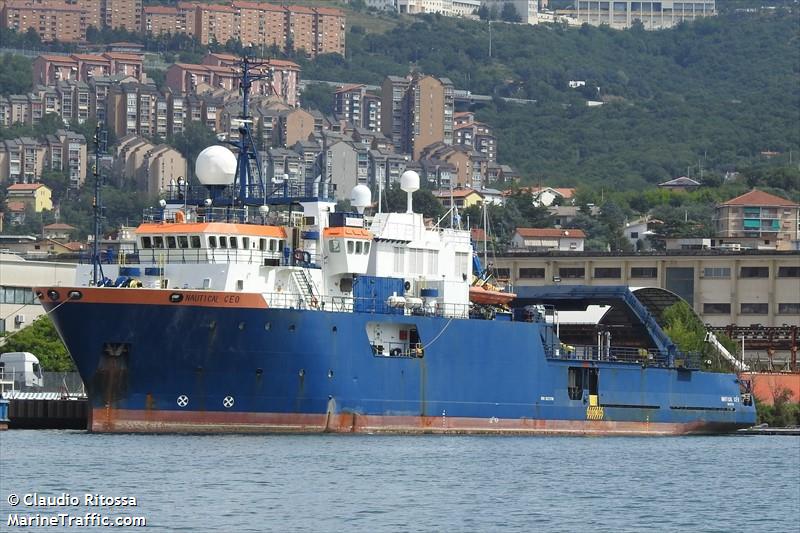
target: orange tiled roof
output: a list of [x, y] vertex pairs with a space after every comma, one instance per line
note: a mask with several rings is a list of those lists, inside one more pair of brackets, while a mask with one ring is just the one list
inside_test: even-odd
[[721, 205], [760, 206], [798, 206], [799, 204], [778, 196], [754, 189], [751, 191], [739, 196], [725, 202]]
[[45, 185], [38, 183], [19, 183], [11, 185], [6, 189], [9, 191], [30, 191], [37, 190]]

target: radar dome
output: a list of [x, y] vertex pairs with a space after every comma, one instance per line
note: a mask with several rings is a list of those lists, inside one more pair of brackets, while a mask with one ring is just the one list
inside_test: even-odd
[[400, 181], [401, 189], [407, 193], [407, 213], [413, 213], [412, 198], [413, 192], [419, 190], [420, 186], [420, 179], [418, 173], [412, 170], [406, 170], [401, 176]]
[[359, 213], [363, 213], [365, 207], [371, 204], [371, 191], [366, 185], [360, 184], [355, 186], [351, 192], [351, 205], [357, 209]]
[[402, 173], [400, 180], [401, 190], [408, 192], [414, 192], [420, 189], [420, 178], [418, 173], [412, 170], [408, 170]]
[[236, 156], [226, 147], [219, 145], [213, 145], [203, 150], [196, 159], [195, 170], [196, 175], [201, 184], [207, 186], [226, 186], [233, 183], [236, 174], [237, 160]]

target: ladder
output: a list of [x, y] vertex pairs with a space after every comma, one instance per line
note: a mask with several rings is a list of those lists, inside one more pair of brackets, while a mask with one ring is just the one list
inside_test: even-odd
[[295, 284], [299, 292], [301, 299], [307, 307], [317, 308], [319, 304], [319, 295], [313, 283], [309, 278], [304, 269], [298, 269], [300, 268], [292, 270], [292, 276]]

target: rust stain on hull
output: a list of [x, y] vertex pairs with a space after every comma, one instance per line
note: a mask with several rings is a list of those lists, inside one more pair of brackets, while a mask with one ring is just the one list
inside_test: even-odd
[[243, 413], [119, 410], [108, 407], [94, 409], [89, 421], [92, 432], [141, 433], [381, 433], [396, 434], [497, 434], [520, 435], [652, 436], [725, 433], [741, 428], [739, 424], [706, 423], [702, 422], [674, 423], [594, 421], [566, 421], [518, 419], [447, 418], [446, 423], [442, 424], [442, 417], [361, 415], [354, 413], [289, 414], [281, 413]]

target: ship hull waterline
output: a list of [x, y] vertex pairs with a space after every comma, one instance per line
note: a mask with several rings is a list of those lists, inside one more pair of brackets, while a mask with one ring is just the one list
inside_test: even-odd
[[[755, 424], [754, 408], [741, 404], [737, 376], [598, 361], [560, 361], [546, 358], [539, 324], [519, 322], [269, 308], [260, 295], [181, 290], [49, 287], [37, 290], [78, 367], [90, 395], [89, 431], [100, 432], [184, 433], [333, 433], [472, 434], [653, 435], [726, 433]], [[364, 328], [377, 323], [399, 322], [417, 327], [426, 350], [423, 357], [376, 357]], [[576, 400], [567, 393], [568, 368], [592, 368], [599, 376], [598, 405], [590, 405], [588, 389]], [[69, 300], [70, 291], [80, 291], [81, 299]], [[46, 297], [54, 289], [58, 298]]]

